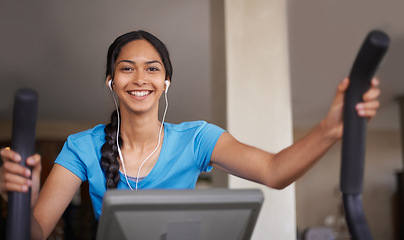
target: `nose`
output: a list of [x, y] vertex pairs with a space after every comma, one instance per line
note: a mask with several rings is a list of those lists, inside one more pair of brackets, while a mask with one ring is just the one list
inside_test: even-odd
[[146, 84], [147, 82], [147, 78], [146, 80], [147, 76], [141, 71], [136, 71], [136, 72], [133, 77], [132, 82], [133, 84], [138, 85], [140, 86]]

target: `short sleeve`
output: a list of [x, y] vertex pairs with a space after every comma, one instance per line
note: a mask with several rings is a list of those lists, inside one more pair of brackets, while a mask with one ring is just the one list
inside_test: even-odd
[[74, 142], [70, 136], [65, 143], [61, 151], [55, 161], [55, 164], [58, 164], [64, 167], [79, 177], [82, 181], [86, 181], [87, 179], [86, 167], [85, 165], [81, 160], [78, 155], [77, 149]]
[[209, 172], [213, 168], [208, 164], [210, 164], [211, 156], [217, 141], [221, 135], [225, 130], [215, 125], [211, 124], [205, 122], [198, 130], [195, 138], [194, 147], [194, 151], [196, 158], [197, 163], [200, 167], [201, 171], [205, 171]]

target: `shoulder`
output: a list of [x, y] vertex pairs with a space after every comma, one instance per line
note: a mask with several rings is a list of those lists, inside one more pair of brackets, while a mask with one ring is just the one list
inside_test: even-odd
[[216, 138], [222, 134], [225, 130], [213, 124], [209, 123], [205, 121], [188, 121], [190, 122], [185, 122], [178, 124], [164, 123], [165, 129], [165, 133], [171, 137], [176, 136], [181, 139], [185, 141], [189, 137], [193, 138], [196, 140], [200, 140], [208, 137], [209, 138], [211, 137]]
[[104, 133], [105, 125], [103, 124], [99, 124], [92, 128], [84, 131], [73, 134], [68, 137], [68, 141], [76, 142], [78, 141], [92, 139], [101, 139], [105, 138], [105, 131]]
[[190, 121], [186, 122], [183, 122], [179, 124], [165, 123], [164, 124], [164, 125], [167, 130], [167, 131], [180, 133], [183, 132], [191, 132], [198, 133], [201, 131], [211, 130], [224, 131], [224, 130], [217, 126], [213, 124], [209, 123], [205, 121]]
[[190, 131], [198, 129], [203, 127], [208, 124], [206, 121], [190, 121], [188, 122], [183, 122], [179, 124], [168, 123], [164, 123], [164, 126], [167, 130], [179, 132]]
[[88, 171], [92, 170], [92, 174], [98, 171], [93, 171], [93, 169], [100, 169], [99, 159], [101, 158], [101, 153], [100, 149], [105, 142], [105, 132], [104, 134], [105, 125], [98, 125], [93, 128], [77, 133], [70, 135], [64, 145], [61, 151], [54, 162], [64, 167], [79, 177], [83, 181], [88, 180]]

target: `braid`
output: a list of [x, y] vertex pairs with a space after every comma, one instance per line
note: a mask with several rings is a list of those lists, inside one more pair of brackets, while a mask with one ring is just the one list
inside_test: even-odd
[[[118, 184], [120, 179], [119, 170], [119, 166], [118, 157], [119, 157], [117, 144], [116, 143], [116, 136], [118, 124], [118, 118], [117, 113], [115, 110], [111, 115], [111, 122], [106, 126], [104, 130], [105, 134], [105, 139], [106, 141], [101, 149], [102, 158], [101, 156], [101, 165], [104, 170], [104, 172], [106, 179], [106, 188], [111, 189], [116, 188]], [[121, 146], [122, 141], [119, 136], [119, 143]]]

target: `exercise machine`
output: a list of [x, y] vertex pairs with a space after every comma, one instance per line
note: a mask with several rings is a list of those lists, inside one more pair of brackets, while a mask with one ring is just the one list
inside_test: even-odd
[[377, 30], [373, 30], [368, 34], [363, 43], [356, 58], [349, 76], [350, 82], [349, 86], [345, 94], [344, 107], [344, 126], [342, 142], [342, 153], [340, 179], [340, 186], [343, 196], [343, 202], [346, 220], [350, 234], [354, 240], [371, 240], [372, 236], [366, 220], [362, 204], [362, 199], [365, 151], [366, 139], [366, 123], [367, 119], [358, 116], [355, 107], [357, 103], [362, 102], [362, 96], [370, 88], [370, 83], [383, 57], [387, 51], [390, 41], [388, 36], [384, 32]]
[[[19, 153], [24, 160], [35, 153], [35, 134], [37, 113], [38, 95], [33, 89], [24, 88], [17, 91], [15, 95], [13, 114], [13, 121], [12, 132], [11, 149]], [[8, 195], [7, 221], [6, 232], [6, 240], [26, 240], [30, 239], [31, 223], [30, 225], [31, 215], [31, 188], [27, 193], [14, 192], [9, 192]], [[24, 161], [19, 162], [22, 166], [26, 166], [26, 162]]]

